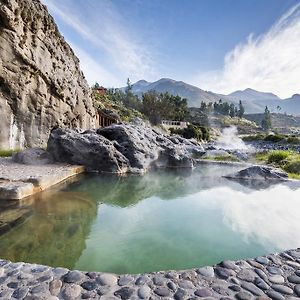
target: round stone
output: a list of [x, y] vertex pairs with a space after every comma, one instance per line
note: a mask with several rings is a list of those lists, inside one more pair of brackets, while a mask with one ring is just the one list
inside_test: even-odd
[[187, 280], [184, 280], [179, 282], [179, 286], [184, 289], [193, 289], [194, 287], [193, 283], [191, 281]]
[[241, 291], [241, 287], [237, 285], [232, 285], [228, 287], [230, 289], [237, 292]]
[[138, 294], [139, 298], [143, 299], [147, 299], [149, 298], [151, 289], [146, 285], [143, 286], [138, 289]]
[[261, 264], [267, 265], [269, 262], [269, 260], [265, 257], [259, 257], [255, 258], [256, 261]]
[[268, 266], [267, 269], [270, 274], [275, 275], [282, 275], [283, 272], [282, 271], [280, 268], [271, 266]]
[[53, 269], [52, 268], [52, 273], [57, 276], [60, 277], [61, 277], [68, 273], [69, 271], [69, 270], [65, 268], [58, 267]]
[[174, 299], [177, 300], [184, 300], [186, 295], [186, 291], [183, 289], [179, 288], [174, 295]]
[[167, 285], [171, 290], [175, 291], [177, 288], [176, 284], [174, 282], [170, 281], [167, 283]]
[[133, 277], [129, 276], [121, 276], [118, 281], [118, 285], [121, 286], [127, 285], [133, 281]]
[[97, 279], [101, 285], [107, 285], [112, 286], [117, 284], [117, 277], [111, 274], [101, 274]]
[[217, 286], [213, 286], [212, 289], [217, 293], [224, 296], [229, 296], [231, 293], [232, 292], [223, 286], [215, 285]]
[[243, 269], [237, 273], [237, 277], [242, 280], [250, 282], [253, 282], [256, 276], [255, 272], [254, 272], [250, 269]]
[[77, 298], [81, 295], [82, 289], [79, 285], [73, 284], [69, 284], [64, 287], [62, 293], [65, 300], [73, 300]]
[[132, 295], [134, 291], [134, 289], [133, 288], [125, 287], [120, 288], [122, 289], [117, 290], [114, 294], [114, 295], [119, 297], [123, 300], [125, 300], [130, 299], [130, 298]]
[[136, 285], [143, 285], [149, 281], [149, 278], [146, 276], [141, 276], [137, 278], [135, 282]]
[[226, 261], [221, 262], [221, 266], [225, 268], [234, 270], [238, 269], [238, 268], [233, 261], [228, 260], [224, 260]]
[[158, 296], [165, 297], [169, 296], [170, 292], [167, 288], [163, 287], [159, 287], [155, 289], [154, 292], [154, 293], [158, 295]]
[[220, 267], [216, 267], [215, 271], [218, 276], [222, 279], [229, 279], [227, 278], [231, 275], [230, 274], [227, 269]]
[[285, 300], [285, 297], [279, 293], [275, 291], [271, 290], [269, 290], [268, 292], [267, 290], [267, 294], [271, 299], [278, 300]]
[[197, 270], [198, 273], [203, 276], [208, 277], [213, 277], [214, 275], [214, 271], [213, 267], [208, 266], [206, 267], [202, 267]]
[[162, 286], [165, 284], [166, 279], [164, 277], [157, 275], [153, 277], [153, 282], [155, 285]]
[[300, 277], [296, 275], [291, 275], [287, 277], [288, 281], [295, 284], [299, 284], [300, 282]]
[[62, 286], [62, 281], [57, 279], [56, 279], [52, 281], [51, 281], [49, 285], [49, 290], [51, 294], [51, 295], [56, 296], [59, 294]]
[[81, 286], [84, 289], [88, 291], [94, 290], [97, 286], [96, 282], [94, 281], [86, 281], [82, 283]]
[[243, 282], [245, 283], [242, 283], [241, 287], [245, 289], [253, 294], [257, 296], [261, 296], [264, 295], [264, 294], [261, 289], [260, 289], [252, 283], [248, 282]]
[[77, 271], [70, 271], [66, 276], [65, 274], [64, 281], [64, 282], [69, 283], [76, 283], [80, 281], [84, 278], [84, 276], [81, 272]]
[[271, 288], [278, 292], [282, 294], [293, 294], [293, 290], [290, 288], [286, 286], [282, 285], [272, 285]]
[[294, 290], [295, 294], [300, 297], [300, 284], [296, 284], [298, 285], [295, 285]]
[[259, 276], [261, 278], [265, 281], [269, 280], [268, 279], [268, 277], [265, 272], [260, 269], [255, 269], [255, 271]]
[[275, 276], [270, 276], [269, 279], [269, 281], [273, 283], [278, 284], [284, 283], [284, 277], [280, 275], [273, 275]]
[[240, 300], [249, 300], [253, 299], [252, 295], [250, 293], [243, 291], [241, 292], [240, 292], [236, 294], [236, 298]]
[[0, 276], [1, 278], [4, 274], [4, 268], [0, 267]]
[[269, 285], [262, 279], [263, 278], [257, 277], [254, 282], [256, 285], [258, 287], [263, 290], [265, 290], [269, 289]]
[[197, 296], [202, 297], [207, 297], [212, 296], [212, 292], [208, 289], [207, 288], [201, 288], [203, 289], [198, 289], [193, 293]]
[[26, 287], [22, 287], [17, 289], [13, 292], [12, 297], [18, 299], [23, 299], [26, 295], [28, 292], [28, 288]]
[[41, 284], [37, 286], [36, 286], [31, 289], [31, 293], [33, 294], [44, 293], [48, 291], [48, 287], [46, 285], [42, 284]]

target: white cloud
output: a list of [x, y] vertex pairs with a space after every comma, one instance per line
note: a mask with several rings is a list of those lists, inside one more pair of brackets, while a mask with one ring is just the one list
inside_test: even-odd
[[[148, 45], [142, 45], [143, 43], [136, 40], [131, 30], [128, 30], [116, 9], [110, 1], [92, 2], [86, 2], [84, 7], [77, 6], [71, 1], [67, 0], [62, 3], [54, 0], [43, 0], [51, 12], [58, 17], [84, 39], [102, 53], [102, 61], [97, 62], [95, 58], [92, 58], [84, 46], [76, 47], [75, 52], [81, 60], [81, 64], [85, 74], [90, 83], [94, 83], [97, 70], [104, 70], [102, 76], [108, 76], [100, 83], [109, 82], [109, 86], [115, 85], [116, 86], [123, 82], [129, 77], [133, 80], [137, 80], [143, 78], [150, 78], [155, 75], [153, 58], [153, 54]], [[104, 68], [105, 63], [107, 65], [106, 69], [114, 70], [115, 76]], [[82, 11], [78, 10], [85, 9]]]
[[202, 88], [216, 92], [223, 93], [228, 93], [239, 89], [252, 88], [263, 91], [270, 91], [282, 97], [289, 97], [295, 93], [300, 93], [300, 85], [299, 81], [300, 75], [300, 2], [286, 13], [264, 34], [257, 37], [250, 35], [247, 41], [236, 46], [233, 50], [226, 54], [224, 61], [224, 65], [222, 69], [204, 73], [200, 73], [193, 78], [192, 82]]

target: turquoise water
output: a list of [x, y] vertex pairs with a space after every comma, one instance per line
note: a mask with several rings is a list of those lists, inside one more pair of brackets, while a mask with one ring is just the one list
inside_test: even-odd
[[300, 186], [293, 184], [278, 184], [271, 186], [248, 186], [222, 178], [221, 176], [240, 169], [235, 167], [203, 165], [190, 172], [159, 171], [141, 176], [129, 176], [121, 177], [105, 175], [83, 176], [78, 180], [40, 194], [20, 204], [2, 203], [0, 215], [0, 232], [0, 257], [16, 261], [24, 261], [78, 269], [119, 273], [135, 273], [173, 269], [184, 269], [214, 264], [224, 259], [236, 259], [252, 257], [289, 248], [300, 247]]

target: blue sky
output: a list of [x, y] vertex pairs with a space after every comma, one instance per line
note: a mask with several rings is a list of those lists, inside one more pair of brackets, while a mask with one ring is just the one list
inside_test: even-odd
[[133, 82], [142, 79], [152, 81], [165, 77], [184, 81], [214, 92], [226, 93], [249, 87], [265, 91], [271, 91], [283, 97], [287, 97], [300, 91], [300, 28], [300, 0], [150, 0], [42, 0], [48, 7], [49, 11], [55, 19], [61, 32], [74, 49], [81, 62], [81, 66], [90, 84], [96, 81], [105, 86], [123, 86], [128, 76]]

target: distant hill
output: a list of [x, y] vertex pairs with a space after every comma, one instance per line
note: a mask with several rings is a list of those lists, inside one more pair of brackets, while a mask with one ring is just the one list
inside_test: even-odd
[[171, 94], [178, 95], [184, 98], [188, 99], [189, 106], [193, 107], [193, 106], [197, 107], [200, 106], [201, 101], [208, 102], [220, 101], [218, 100], [223, 97], [214, 93], [205, 91], [195, 86], [186, 83], [182, 81], [176, 81], [172, 79], [167, 78], [163, 78], [159, 80], [154, 82], [148, 82], [144, 80], [141, 80], [133, 84], [133, 92], [140, 96], [141, 94], [151, 90], [154, 90], [160, 93], [168, 92]]
[[235, 91], [227, 96], [237, 98], [243, 101], [257, 101], [262, 100], [260, 101], [269, 100], [281, 100], [278, 96], [272, 93], [262, 92], [260, 92], [250, 88], [248, 88], [242, 91]]
[[[300, 115], [300, 95], [296, 94], [287, 99], [282, 99], [273, 93], [256, 91], [256, 90], [249, 88], [243, 90], [236, 91], [228, 95], [225, 95], [203, 90], [195, 86], [186, 83], [182, 81], [178, 81], [167, 78], [163, 78], [154, 82], [150, 82], [143, 80], [138, 81], [133, 84], [133, 92], [139, 96], [148, 91], [153, 90], [160, 92], [168, 92], [171, 94], [178, 95], [187, 99], [190, 107], [200, 107], [201, 101], [208, 102], [213, 102], [221, 100], [237, 104], [241, 99], [247, 113], [262, 113], [267, 105], [271, 112], [278, 113], [284, 113], [296, 115]], [[124, 90], [126, 88], [120, 88]]]

